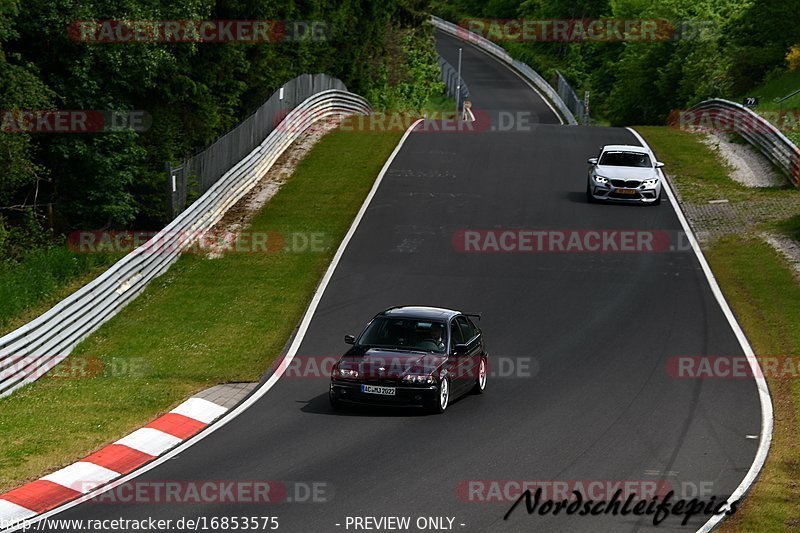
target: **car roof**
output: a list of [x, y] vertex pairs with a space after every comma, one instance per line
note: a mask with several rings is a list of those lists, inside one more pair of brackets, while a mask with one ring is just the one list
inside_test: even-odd
[[456, 315], [461, 314], [460, 311], [444, 308], [425, 306], [397, 306], [385, 310], [377, 315], [379, 316], [402, 317], [426, 319], [433, 319], [448, 320]]
[[645, 147], [633, 145], [607, 145], [603, 147], [603, 152], [610, 151], [624, 151], [642, 153], [649, 153], [649, 150]]

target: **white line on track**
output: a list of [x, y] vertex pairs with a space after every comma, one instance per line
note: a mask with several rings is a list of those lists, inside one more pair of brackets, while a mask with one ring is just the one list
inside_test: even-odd
[[[241, 414], [267, 393], [281, 377], [299, 349], [315, 312], [334, 273], [348, 245], [364, 216], [386, 173], [408, 137], [423, 119], [419, 119], [408, 128], [383, 166], [370, 191], [339, 247], [302, 319], [296, 335], [287, 353], [271, 377], [233, 410], [206, 429], [172, 450], [131, 473], [81, 497], [31, 519], [24, 524], [29, 528], [32, 524], [71, 508], [144, 474], [173, 458], [221, 428]], [[6, 531], [10, 532], [23, 528], [22, 524]]]
[[[773, 409], [767, 383], [754, 352], [726, 300], [705, 258], [694, 234], [663, 172], [659, 169], [667, 195], [685, 232], [689, 238], [693, 250], [700, 264], [712, 291], [726, 318], [735, 334], [753, 372], [757, 386], [762, 413], [761, 438], [753, 463], [740, 484], [730, 496], [729, 501], [734, 501], [742, 499], [750, 489], [760, 473], [766, 460], [771, 442], [773, 427]], [[719, 525], [726, 516], [722, 514], [713, 516], [697, 531], [701, 533], [709, 532]], [[642, 136], [635, 130], [629, 127], [625, 128], [636, 137], [643, 147], [647, 148], [652, 154], [652, 150]]]

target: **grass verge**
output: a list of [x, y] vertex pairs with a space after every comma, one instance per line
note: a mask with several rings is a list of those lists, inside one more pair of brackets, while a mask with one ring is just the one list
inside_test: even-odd
[[683, 200], [693, 203], [705, 203], [711, 200], [726, 199], [730, 202], [748, 201], [773, 195], [793, 194], [797, 192], [787, 183], [787, 187], [749, 188], [736, 182], [729, 177], [730, 167], [715, 150], [711, 149], [701, 141], [697, 134], [662, 126], [639, 126], [635, 128], [643, 135], [661, 160], [666, 164], [665, 171], [671, 176], [679, 191]]
[[[103, 445], [117, 439], [157, 416], [193, 393], [218, 383], [256, 381], [280, 352], [303, 313], [331, 259], [378, 174], [403, 132], [358, 132], [334, 131], [321, 139], [271, 201], [253, 218], [250, 230], [281, 236], [287, 248], [270, 253], [228, 253], [216, 260], [193, 254], [184, 255], [166, 274], [154, 281], [138, 299], [84, 342], [61, 368], [0, 402], [0, 490], [6, 490], [75, 461]], [[308, 252], [304, 240], [310, 236], [325, 245], [322, 251]]]
[[[757, 355], [800, 356], [800, 288], [784, 259], [768, 244], [756, 237], [730, 236], [718, 240], [705, 254], [716, 277]], [[737, 513], [724, 524], [723, 531], [791, 531], [800, 525], [800, 487], [797, 482], [800, 477], [800, 429], [797, 422], [800, 411], [800, 382], [794, 377], [770, 377], [768, 381], [774, 409], [773, 441], [766, 464], [759, 479]]]
[[[724, 294], [755, 351], [759, 356], [800, 355], [800, 287], [785, 259], [768, 244], [758, 237], [757, 228], [749, 233], [725, 236], [717, 240], [703, 251]], [[800, 427], [797, 420], [800, 415], [800, 382], [795, 378], [767, 377], [774, 408], [773, 440], [768, 459], [759, 479], [735, 515], [723, 523], [721, 531], [780, 531], [793, 530], [800, 527], [800, 486], [797, 482], [800, 477]], [[666, 164], [683, 199], [706, 199], [716, 195], [733, 196], [740, 200], [752, 199], [764, 194], [798, 194], [796, 190], [782, 189], [762, 191], [747, 189], [734, 183], [726, 175], [727, 171], [711, 150], [689, 133], [662, 127], [639, 127], [639, 131]], [[800, 217], [795, 217], [780, 225], [786, 234], [800, 236]]]

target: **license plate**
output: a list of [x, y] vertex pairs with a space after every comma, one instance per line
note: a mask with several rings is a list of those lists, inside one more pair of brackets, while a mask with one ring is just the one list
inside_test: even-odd
[[621, 189], [616, 189], [616, 193], [620, 194], [631, 195], [635, 195], [637, 191], [634, 189], [623, 188]]
[[387, 387], [367, 385], [362, 385], [360, 390], [364, 393], [377, 394], [381, 395], [394, 396], [396, 388], [392, 387]]

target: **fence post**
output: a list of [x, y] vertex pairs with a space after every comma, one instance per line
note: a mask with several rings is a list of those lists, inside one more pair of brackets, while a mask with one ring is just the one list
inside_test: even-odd
[[167, 215], [170, 222], [175, 219], [177, 215], [176, 196], [176, 179], [172, 172], [172, 167], [169, 161], [165, 163], [168, 206], [167, 204]]

